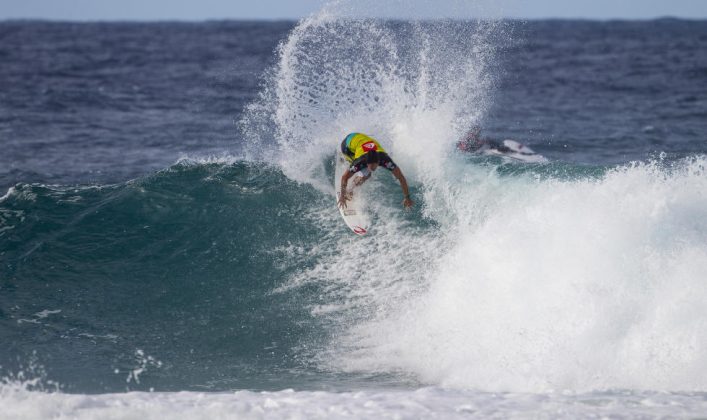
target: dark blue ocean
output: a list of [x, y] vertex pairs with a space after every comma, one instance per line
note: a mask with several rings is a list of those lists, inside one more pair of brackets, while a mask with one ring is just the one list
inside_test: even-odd
[[[391, 21], [342, 18], [321, 12], [299, 22], [83, 23], [0, 21], [0, 400], [7, 418], [118, 418], [445, 417], [701, 416], [707, 412], [707, 157], [707, 22], [673, 19], [642, 21]], [[347, 230], [335, 205], [333, 182], [334, 151], [345, 135], [356, 130], [378, 138], [406, 175], [416, 206], [403, 212], [400, 189], [388, 173], [377, 173], [362, 189], [373, 222], [370, 234], [360, 239]], [[455, 143], [474, 125], [490, 140], [515, 139], [549, 160], [541, 164], [459, 152]]]

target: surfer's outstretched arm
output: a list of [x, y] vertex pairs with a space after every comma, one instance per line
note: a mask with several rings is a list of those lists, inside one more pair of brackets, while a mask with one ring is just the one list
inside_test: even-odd
[[340, 208], [346, 208], [346, 202], [348, 198], [347, 190], [347, 186], [349, 178], [351, 178], [352, 174], [350, 171], [346, 170], [343, 174], [341, 178], [341, 186], [338, 204]]
[[410, 198], [410, 196], [407, 181], [399, 167], [397, 167], [391, 172], [394, 176], [400, 183], [404, 196], [403, 205], [405, 208], [409, 208], [413, 206], [414, 202]]

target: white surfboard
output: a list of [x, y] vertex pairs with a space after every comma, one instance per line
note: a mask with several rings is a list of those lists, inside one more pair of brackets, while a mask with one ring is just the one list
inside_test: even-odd
[[347, 186], [347, 193], [350, 194], [350, 199], [346, 202], [347, 206], [344, 208], [338, 207], [339, 198], [341, 191], [341, 178], [343, 174], [350, 166], [337, 147], [336, 157], [335, 180], [336, 202], [338, 208], [347, 226], [357, 235], [362, 236], [368, 232], [370, 224], [370, 219], [368, 215], [365, 211], [365, 204], [361, 192], [359, 188], [354, 188], [356, 177], [350, 177]]

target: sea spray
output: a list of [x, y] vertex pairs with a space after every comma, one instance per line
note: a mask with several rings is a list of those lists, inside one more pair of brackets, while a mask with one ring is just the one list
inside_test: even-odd
[[259, 100], [250, 105], [240, 124], [250, 144], [250, 155], [278, 163], [288, 176], [326, 190], [331, 183], [321, 163], [331, 158], [338, 144], [349, 132], [360, 131], [376, 137], [410, 175], [424, 177], [426, 172], [439, 166], [450, 148], [469, 126], [483, 115], [493, 83], [493, 73], [489, 71], [498, 43], [504, 42], [503, 25], [493, 21], [459, 21], [451, 20], [402, 22], [356, 17], [350, 5], [332, 4], [319, 13], [301, 21], [278, 49], [278, 63], [265, 76]]

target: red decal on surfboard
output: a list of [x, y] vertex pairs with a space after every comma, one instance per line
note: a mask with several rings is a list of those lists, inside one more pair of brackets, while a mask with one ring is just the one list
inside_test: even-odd
[[367, 152], [374, 150], [377, 150], [377, 145], [374, 143], [376, 142], [367, 142], [362, 145], [363, 150]]
[[366, 229], [363, 228], [359, 226], [355, 226], [354, 228], [353, 226], [353, 232], [359, 235], [362, 235], [366, 233], [367, 232]]

